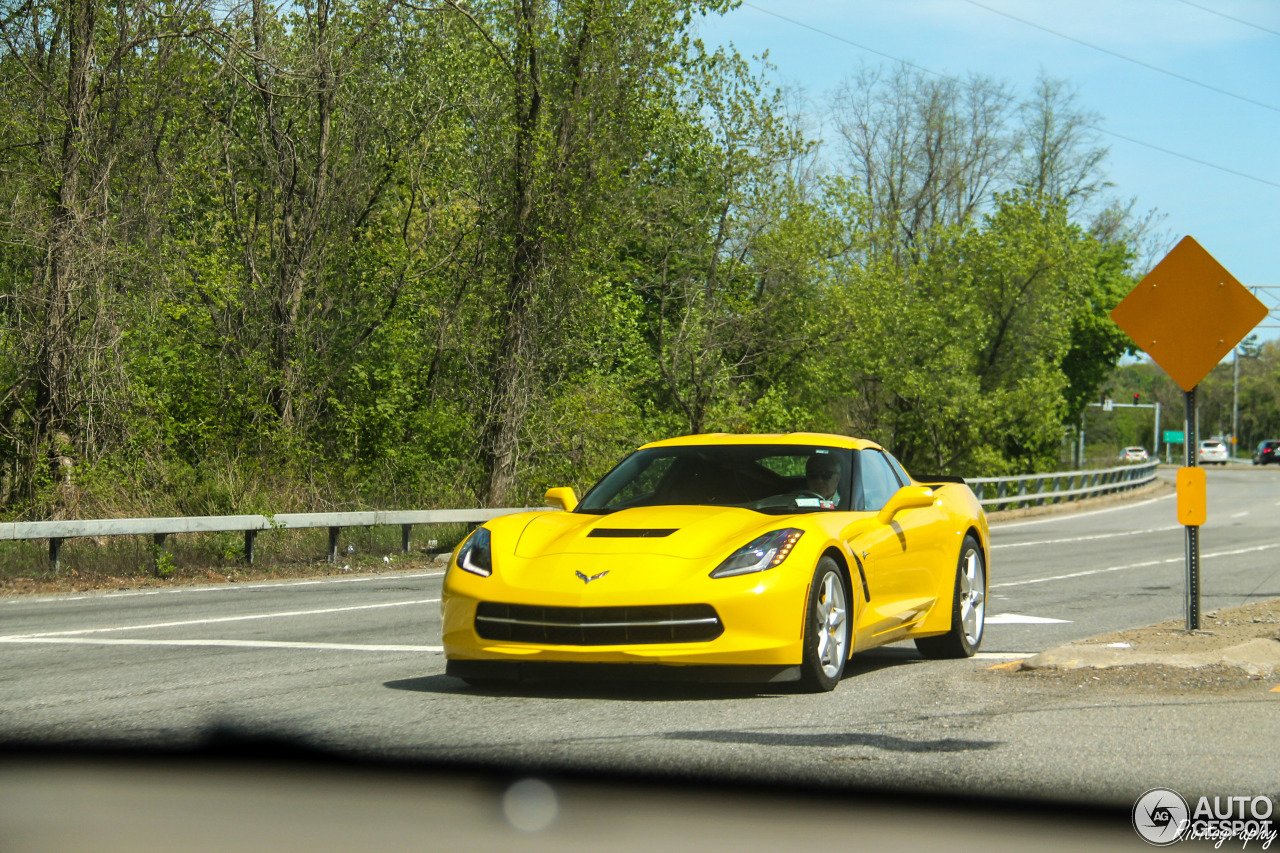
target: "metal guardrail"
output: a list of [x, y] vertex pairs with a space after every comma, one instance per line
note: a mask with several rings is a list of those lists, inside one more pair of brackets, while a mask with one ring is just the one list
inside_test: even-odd
[[1156, 480], [1158, 460], [1138, 465], [1128, 465], [1098, 470], [1061, 472], [1011, 477], [965, 479], [967, 483], [977, 496], [984, 507], [993, 507], [997, 510], [1083, 499], [1135, 489]]
[[[68, 538], [150, 534], [158, 556], [167, 536], [181, 533], [244, 532], [244, 560], [252, 565], [256, 535], [263, 530], [328, 528], [328, 562], [336, 562], [339, 536], [342, 528], [401, 525], [401, 552], [408, 553], [412, 526], [427, 524], [479, 524], [498, 516], [550, 507], [404, 511], [381, 511], [89, 520], [80, 520], [0, 523], [0, 541], [48, 539], [51, 568], [59, 570], [62, 542]], [[1015, 477], [966, 479], [984, 507], [994, 506], [998, 510], [1027, 505], [1041, 505], [1130, 490], [1154, 481], [1158, 462], [1153, 461], [1142, 465], [1130, 465], [1100, 470], [1063, 472]]]
[[328, 528], [328, 562], [336, 562], [338, 539], [342, 528], [399, 525], [402, 531], [402, 552], [408, 553], [412, 526], [421, 524], [480, 523], [507, 514], [541, 508], [496, 508], [416, 511], [381, 511], [153, 518], [22, 522], [0, 523], [0, 540], [48, 539], [50, 563], [55, 572], [59, 568], [62, 542], [67, 538], [131, 535], [151, 535], [157, 549], [162, 548], [165, 538], [171, 534], [244, 531], [244, 558], [251, 565], [253, 561], [255, 540], [258, 533], [265, 530]]

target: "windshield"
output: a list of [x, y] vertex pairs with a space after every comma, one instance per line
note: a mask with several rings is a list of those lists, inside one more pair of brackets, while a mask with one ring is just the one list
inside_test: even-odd
[[708, 505], [741, 507], [768, 514], [849, 510], [851, 450], [809, 445], [764, 445], [681, 446], [641, 449], [625, 459], [588, 492], [577, 509], [581, 512], [603, 514], [634, 507], [672, 505]]

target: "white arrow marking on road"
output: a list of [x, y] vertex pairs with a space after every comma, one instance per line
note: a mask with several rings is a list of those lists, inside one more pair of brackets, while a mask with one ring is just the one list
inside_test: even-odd
[[1070, 623], [1071, 620], [1067, 620], [1018, 614], [1009, 613], [995, 615], [986, 617], [985, 623], [989, 625], [994, 624], [1040, 624], [1063, 623]]

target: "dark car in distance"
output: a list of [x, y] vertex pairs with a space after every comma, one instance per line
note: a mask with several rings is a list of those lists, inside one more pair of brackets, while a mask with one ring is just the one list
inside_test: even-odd
[[1260, 442], [1252, 457], [1253, 465], [1264, 465], [1274, 462], [1280, 464], [1280, 440], [1265, 440]]

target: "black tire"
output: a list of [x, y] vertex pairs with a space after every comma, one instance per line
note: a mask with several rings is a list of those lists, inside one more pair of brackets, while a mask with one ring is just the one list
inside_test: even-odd
[[972, 657], [980, 647], [985, 625], [986, 572], [982, 549], [971, 535], [964, 538], [957, 567], [952, 606], [951, 627], [946, 635], [915, 639], [915, 646], [924, 657], [932, 659], [955, 659]]
[[849, 609], [850, 593], [842, 571], [832, 558], [825, 556], [818, 561], [810, 587], [806, 608], [800, 686], [806, 692], [828, 692], [834, 689], [841, 679], [850, 652], [852, 633], [852, 616]]

